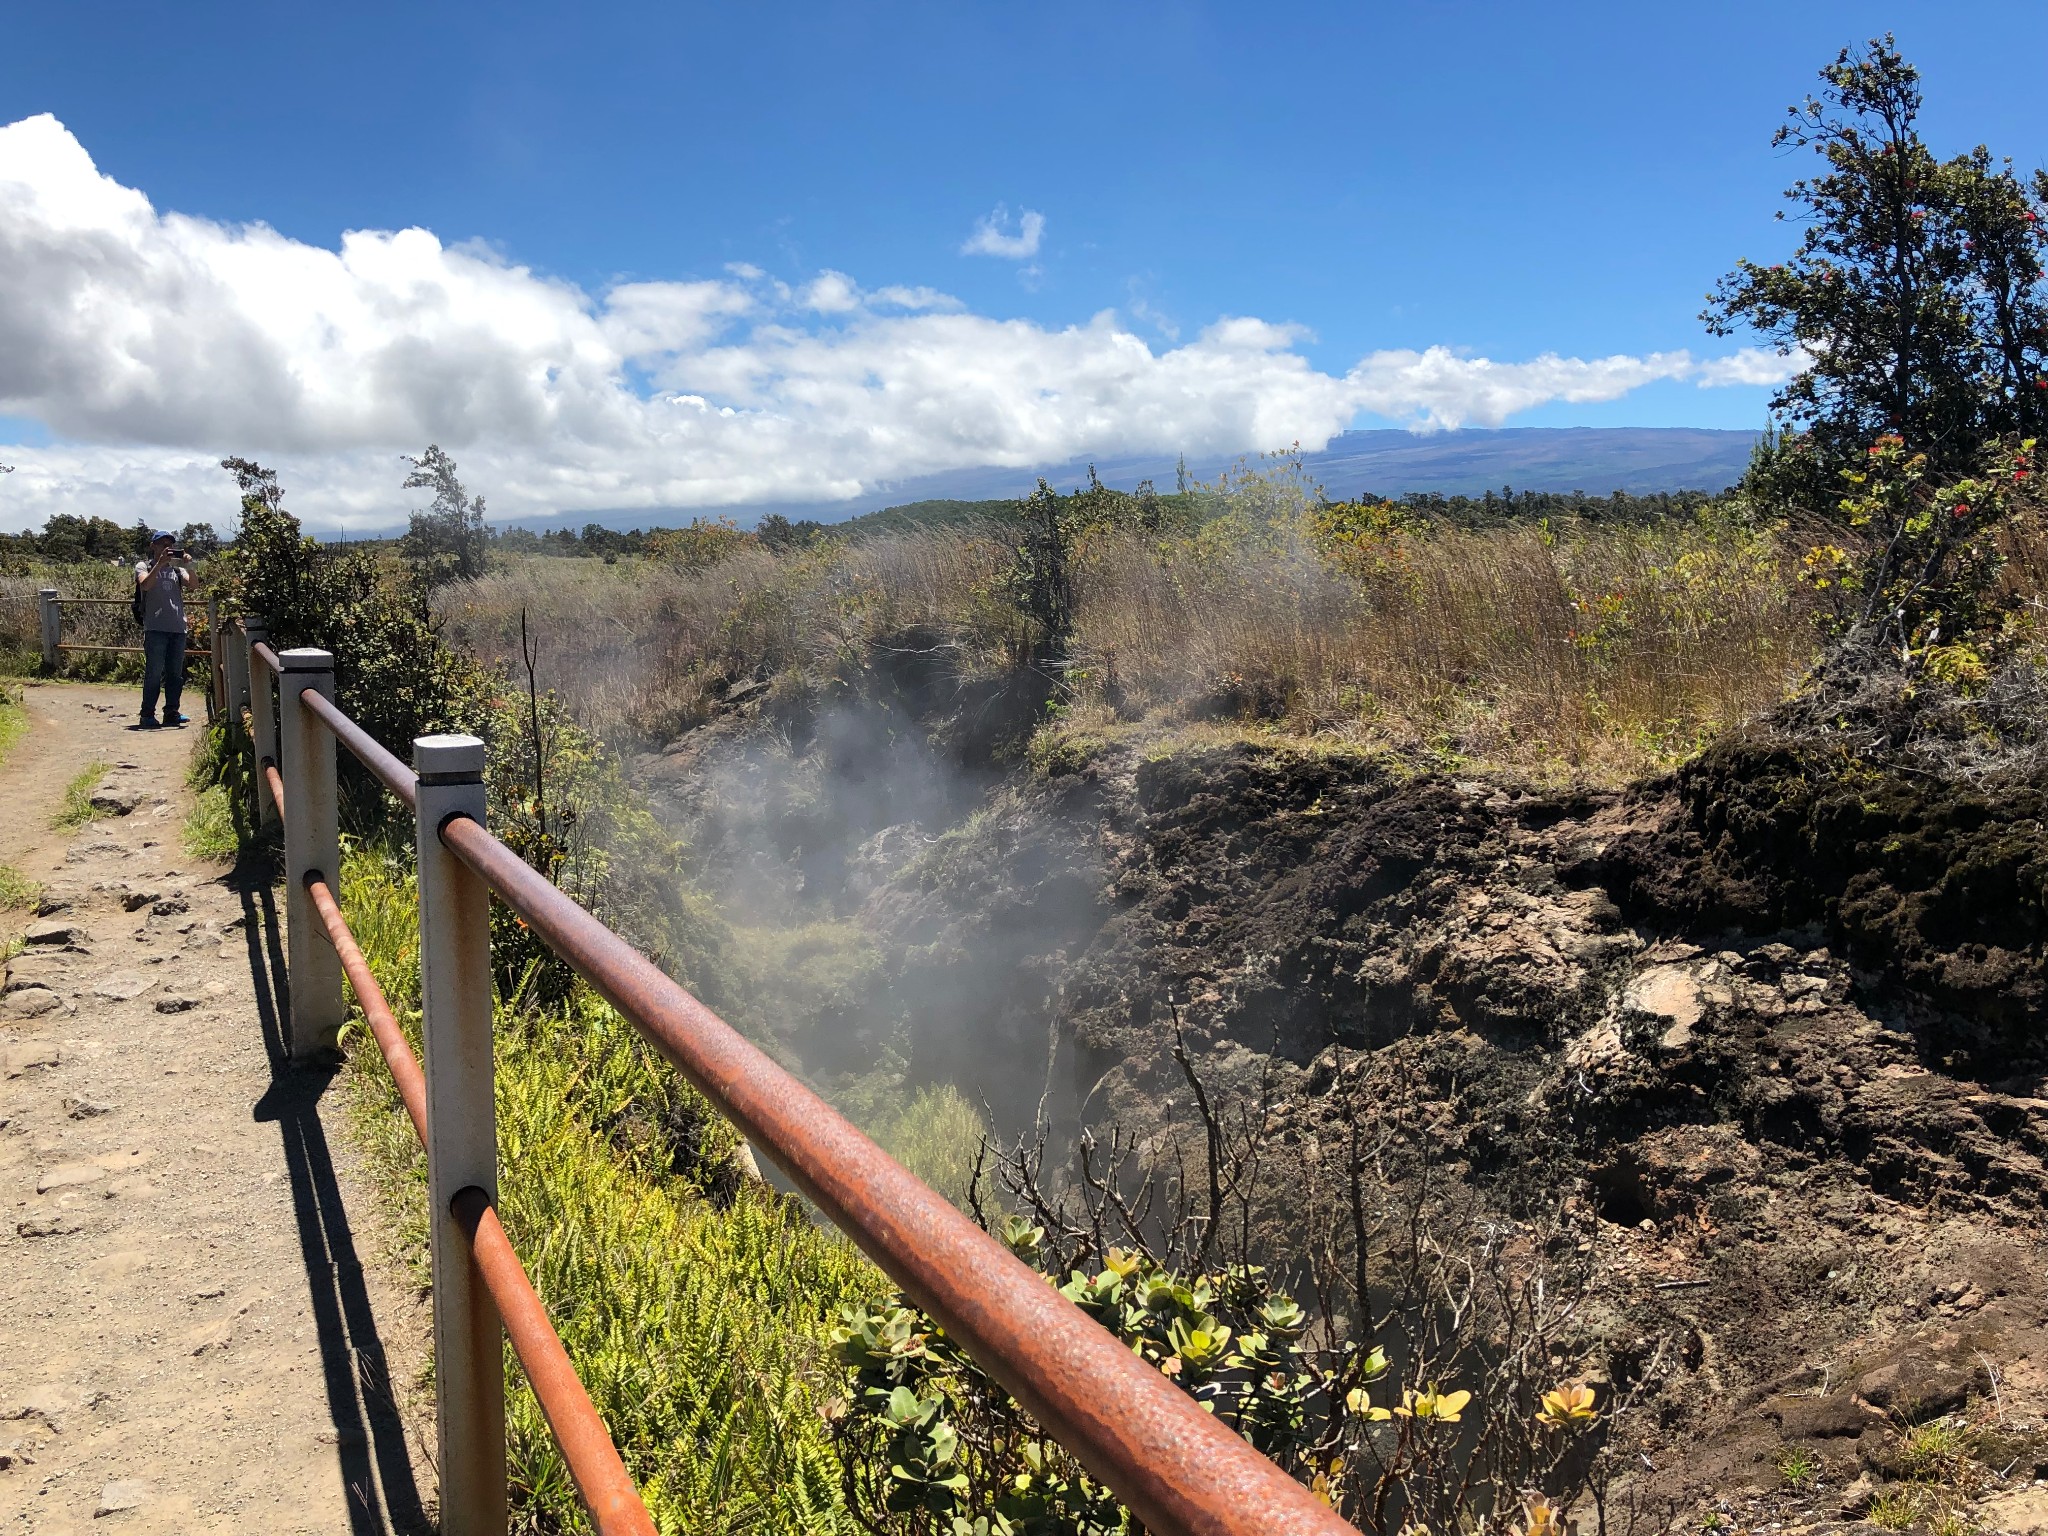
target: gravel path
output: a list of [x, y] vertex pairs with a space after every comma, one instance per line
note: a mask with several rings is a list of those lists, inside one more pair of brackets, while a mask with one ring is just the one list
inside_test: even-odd
[[[0, 937], [29, 926], [0, 1000], [0, 1532], [411, 1532], [432, 1530], [432, 1469], [416, 1431], [432, 1410], [416, 1400], [427, 1332], [422, 1305], [389, 1253], [376, 1192], [351, 1155], [340, 1108], [322, 1100], [330, 1074], [283, 1065], [271, 975], [282, 966], [281, 918], [268, 887], [193, 861], [179, 845], [191, 731], [134, 732], [135, 690], [53, 685], [27, 691], [33, 727], [0, 767], [0, 857], [46, 885], [42, 915], [0, 914]], [[65, 783], [96, 758], [113, 765], [101, 793], [110, 814], [68, 838], [47, 830]]]

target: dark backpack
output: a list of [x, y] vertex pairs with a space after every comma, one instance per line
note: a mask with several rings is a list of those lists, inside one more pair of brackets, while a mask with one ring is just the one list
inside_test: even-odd
[[143, 589], [141, 585], [141, 579], [137, 577], [134, 584], [134, 588], [131, 600], [131, 613], [134, 620], [140, 627], [145, 621], [145, 610]]

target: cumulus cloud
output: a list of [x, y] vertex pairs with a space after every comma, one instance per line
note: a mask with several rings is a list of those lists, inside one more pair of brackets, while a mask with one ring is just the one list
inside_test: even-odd
[[1008, 232], [1009, 214], [1006, 205], [999, 205], [993, 212], [978, 221], [973, 232], [961, 248], [961, 254], [985, 255], [1014, 260], [1027, 260], [1038, 255], [1045, 227], [1045, 218], [1040, 212], [1026, 209], [1020, 213], [1015, 234]]
[[[1493, 425], [1545, 401], [1608, 401], [1656, 379], [1751, 385], [1780, 379], [1798, 362], [1752, 351], [1702, 363], [1683, 353], [1502, 363], [1442, 349], [1372, 353], [1343, 375], [1312, 367], [1299, 328], [1232, 316], [1157, 351], [1108, 310], [1064, 328], [985, 316], [928, 287], [864, 287], [833, 269], [792, 285], [739, 262], [715, 279], [622, 283], [596, 295], [422, 229], [346, 232], [334, 249], [154, 209], [144, 194], [102, 175], [67, 129], [42, 116], [0, 128], [0, 413], [40, 422], [57, 441], [9, 449], [0, 525], [23, 526], [61, 509], [170, 523], [218, 519], [230, 496], [215, 463], [225, 453], [254, 454], [279, 468], [298, 508], [323, 524], [388, 525], [403, 516], [399, 454], [439, 441], [501, 517], [642, 507], [715, 507], [844, 499], [884, 481], [973, 466], [1027, 468], [1091, 455], [1228, 453], [1298, 441], [1314, 449], [1366, 411], [1423, 429]], [[1028, 213], [1013, 240], [1039, 241], [1044, 223]]]
[[1782, 353], [1768, 348], [1744, 347], [1732, 355], [1704, 361], [1697, 372], [1700, 387], [1743, 386], [1773, 386], [1784, 383], [1810, 366], [1811, 358], [1801, 347]]

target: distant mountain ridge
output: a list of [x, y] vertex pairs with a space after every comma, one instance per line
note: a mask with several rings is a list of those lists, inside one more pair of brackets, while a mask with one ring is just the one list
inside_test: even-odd
[[[1724, 489], [1742, 476], [1760, 433], [1744, 431], [1683, 428], [1580, 428], [1473, 429], [1422, 434], [1396, 429], [1348, 431], [1302, 459], [1308, 472], [1334, 498], [1426, 492], [1472, 495], [1511, 484], [1516, 490], [1648, 494], [1664, 491]], [[648, 508], [519, 519], [521, 525], [538, 528], [595, 523], [617, 528], [674, 525], [698, 516], [729, 515], [745, 526], [770, 513], [833, 523], [913, 502], [991, 500], [1027, 496], [1041, 476], [1062, 491], [1084, 483], [1091, 463], [1102, 483], [1126, 491], [1148, 477], [1163, 491], [1175, 487], [1176, 457], [1169, 454], [1075, 460], [1037, 469], [980, 468], [945, 472], [886, 483], [848, 501], [760, 504], [723, 508]], [[1193, 479], [1212, 480], [1241, 456], [1211, 455], [1186, 461]]]

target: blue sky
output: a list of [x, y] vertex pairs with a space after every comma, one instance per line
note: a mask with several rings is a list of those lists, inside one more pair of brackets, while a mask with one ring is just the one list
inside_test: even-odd
[[[0, 61], [0, 124], [50, 113], [107, 179], [174, 213], [333, 252], [345, 231], [423, 228], [606, 305], [622, 284], [751, 283], [747, 325], [805, 329], [887, 310], [884, 288], [948, 295], [955, 313], [1057, 333], [1113, 309], [1117, 328], [1164, 355], [1230, 315], [1292, 328], [1277, 345], [1334, 377], [1368, 356], [1442, 349], [1499, 362], [1732, 352], [1696, 323], [1705, 290], [1739, 255], [1769, 256], [1792, 240], [1771, 218], [1798, 165], [1768, 148], [1771, 129], [1837, 47], [1890, 27], [1927, 76], [1927, 136], [1944, 152], [1982, 139], [2028, 166], [2048, 162], [2048, 115], [2034, 82], [2048, 43], [2048, 6], [1782, 3], [1767, 5], [850, 5], [49, 5], [13, 8]], [[414, 419], [334, 437], [229, 409], [167, 421], [70, 406], [41, 381], [8, 384], [0, 361], [0, 403], [21, 443], [143, 443], [201, 455], [250, 439], [284, 456], [383, 452]], [[1608, 398], [1552, 399], [1533, 386], [1511, 423], [1760, 426], [1768, 391], [1671, 370]], [[676, 367], [668, 335], [659, 358], [617, 364], [634, 389], [763, 410], [730, 368]], [[1043, 222], [1029, 256], [964, 252], [982, 220], [1015, 238], [1027, 210]], [[1205, 422], [1110, 431], [1270, 431], [1287, 409], [1243, 410]], [[798, 300], [827, 272], [868, 291], [860, 309], [805, 308]], [[1347, 395], [1322, 403], [1362, 425], [1415, 424], [1425, 406], [1373, 410]], [[455, 438], [486, 430], [426, 414], [416, 426]], [[869, 437], [913, 430], [893, 421], [847, 429]], [[165, 373], [166, 392], [205, 390]]]

